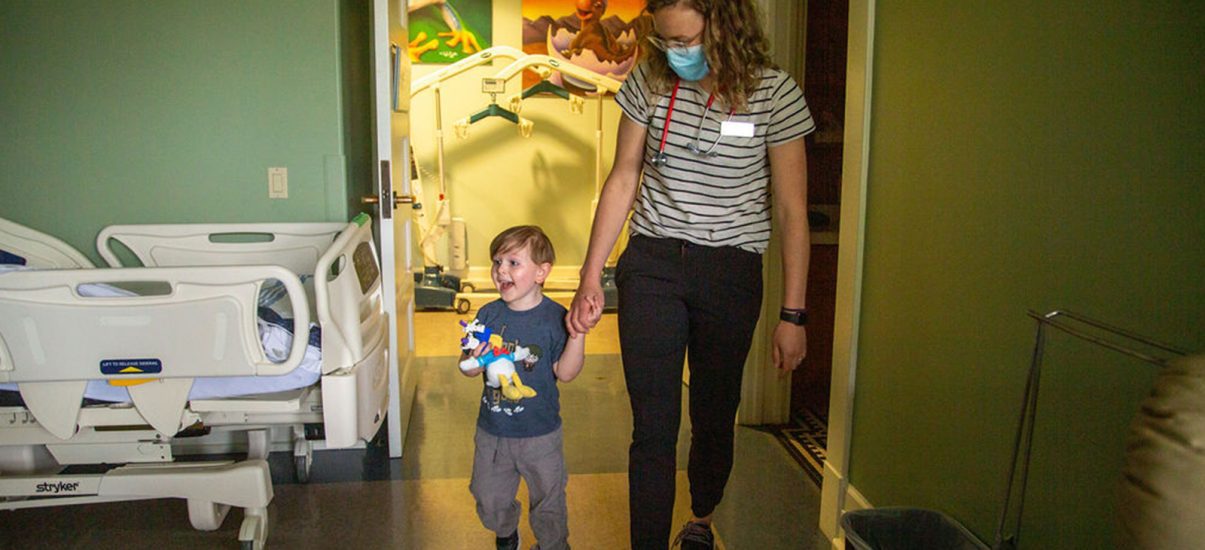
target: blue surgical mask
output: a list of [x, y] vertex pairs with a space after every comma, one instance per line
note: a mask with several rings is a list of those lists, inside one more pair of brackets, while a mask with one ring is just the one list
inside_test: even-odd
[[703, 52], [703, 44], [683, 48], [670, 48], [666, 51], [667, 61], [674, 72], [682, 79], [688, 81], [699, 81], [709, 74], [709, 67]]

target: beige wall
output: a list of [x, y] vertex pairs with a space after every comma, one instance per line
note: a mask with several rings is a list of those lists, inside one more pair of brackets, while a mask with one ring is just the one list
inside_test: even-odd
[[[537, 223], [547, 231], [558, 253], [558, 266], [575, 269], [583, 262], [591, 221], [591, 205], [595, 192], [595, 161], [598, 100], [589, 97], [582, 114], [571, 113], [569, 102], [556, 98], [534, 98], [524, 102], [520, 115], [536, 123], [531, 138], [521, 137], [516, 126], [500, 118], [489, 118], [471, 126], [467, 139], [456, 138], [453, 124], [487, 106], [490, 96], [480, 92], [480, 79], [494, 75], [510, 61], [479, 67], [445, 82], [441, 93], [445, 151], [445, 173], [452, 215], [466, 219], [469, 267], [488, 268], [488, 245], [493, 236], [511, 225]], [[434, 96], [429, 89], [412, 99], [411, 135], [427, 195], [433, 198], [438, 189], [437, 178]], [[521, 48], [521, 0], [495, 0], [494, 7], [493, 44]], [[606, 98], [603, 107], [603, 143], [604, 175], [609, 171], [620, 112], [612, 99]], [[508, 83], [507, 93], [497, 98], [504, 107], [508, 98], [523, 91], [520, 76]], [[413, 65], [414, 80], [440, 69], [441, 65]], [[446, 246], [439, 247], [440, 260], [446, 263]]]

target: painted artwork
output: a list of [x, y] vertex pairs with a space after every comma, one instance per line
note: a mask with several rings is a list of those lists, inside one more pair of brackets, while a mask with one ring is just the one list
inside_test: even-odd
[[449, 64], [490, 47], [492, 40], [492, 0], [408, 0], [409, 30], [409, 56], [412, 63]]
[[[522, 0], [523, 30], [523, 52], [530, 54], [544, 54], [556, 59], [566, 61], [620, 81], [633, 69], [639, 56], [638, 42], [652, 29], [651, 17], [642, 13], [645, 0]], [[560, 73], [555, 73], [548, 80], [571, 91], [593, 89], [592, 85], [574, 86], [573, 81], [563, 82]], [[538, 77], [528, 72], [524, 76], [524, 88], [530, 87], [538, 82]]]

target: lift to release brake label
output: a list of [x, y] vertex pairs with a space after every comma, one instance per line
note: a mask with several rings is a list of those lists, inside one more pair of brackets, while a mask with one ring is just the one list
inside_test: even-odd
[[162, 364], [161, 360], [155, 359], [112, 359], [100, 361], [100, 369], [102, 374], [108, 375], [158, 373], [162, 372]]

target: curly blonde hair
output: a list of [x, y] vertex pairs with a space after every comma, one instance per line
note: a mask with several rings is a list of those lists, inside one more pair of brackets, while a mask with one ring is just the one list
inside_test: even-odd
[[[646, 0], [645, 12], [652, 15], [656, 10], [681, 4], [702, 14], [706, 25], [703, 36], [703, 49], [716, 85], [714, 92], [718, 100], [739, 111], [745, 109], [749, 98], [759, 85], [762, 70], [776, 67], [770, 58], [768, 43], [754, 0]], [[654, 47], [647, 38], [642, 43], [642, 57], [651, 90], [655, 93], [667, 93], [676, 77], [669, 65], [664, 51]]]

